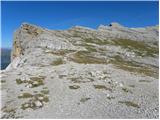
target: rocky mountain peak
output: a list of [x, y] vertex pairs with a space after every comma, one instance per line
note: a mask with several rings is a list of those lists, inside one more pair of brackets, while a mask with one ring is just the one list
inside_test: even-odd
[[116, 22], [113, 22], [108, 25], [101, 25], [97, 28], [100, 29], [106, 29], [109, 28], [107, 29], [116, 28], [123, 28], [125, 27], [120, 24]]
[[24, 31], [28, 33], [29, 34], [33, 34], [31, 35], [37, 36], [39, 33], [40, 35], [43, 30], [43, 28], [39, 27], [38, 26], [27, 23], [22, 23], [21, 27], [20, 28], [21, 31]]
[[109, 24], [109, 26], [115, 28], [119, 28], [123, 27], [123, 26], [116, 22], [111, 22], [113, 23]]

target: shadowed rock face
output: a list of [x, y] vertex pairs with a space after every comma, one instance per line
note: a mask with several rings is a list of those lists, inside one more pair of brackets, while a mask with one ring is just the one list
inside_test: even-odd
[[9, 65], [10, 61], [10, 58], [11, 54], [10, 56], [11, 50], [12, 49], [5, 48], [1, 48], [1, 63], [0, 61], [1, 65], [1, 70], [4, 69]]
[[125, 27], [117, 23], [111, 23], [109, 26], [101, 25], [96, 29], [86, 28], [88, 27], [76, 26], [67, 30], [50, 30], [25, 23], [14, 33], [14, 38], [12, 52], [12, 61], [6, 69], [2, 71], [2, 118], [158, 118], [158, 47], [158, 38], [159, 32], [157, 26], [142, 28], [131, 28]]

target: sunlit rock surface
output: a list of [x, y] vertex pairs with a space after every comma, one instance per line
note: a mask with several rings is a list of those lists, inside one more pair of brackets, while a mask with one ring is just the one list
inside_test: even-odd
[[1, 71], [1, 99], [2, 103], [1, 108], [1, 118], [159, 118], [158, 85], [158, 55], [158, 38], [159, 32], [157, 26], [142, 28], [131, 28], [125, 27], [117, 23], [112, 23], [108, 26], [104, 25], [100, 25], [97, 30], [85, 27], [76, 26], [67, 30], [50, 30], [25, 23], [14, 33], [14, 38], [11, 59], [12, 57], [12, 61], [6, 70]]

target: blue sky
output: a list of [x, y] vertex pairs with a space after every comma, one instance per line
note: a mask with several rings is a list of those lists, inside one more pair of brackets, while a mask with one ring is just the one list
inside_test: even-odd
[[123, 25], [129, 27], [140, 27], [156, 25], [158, 24], [158, 2], [144, 1], [140, 2], [136, 1], [132, 2], [130, 1], [118, 2], [114, 1], [110, 2], [108, 1], [104, 2], [86, 2], [88, 1], [82, 2], [58, 2], [54, 1], [42, 2], [35, 2], [31, 1], [25, 2], [20, 1], [14, 2], [4, 1], [6, 2], [2, 2], [1, 7], [2, 11], [1, 15], [2, 21], [1, 20], [2, 26], [2, 42], [1, 47], [6, 48], [12, 48], [13, 33], [21, 24], [21, 23], [25, 22], [37, 25], [51, 29], [67, 29], [73, 26], [78, 25], [85, 26], [93, 28], [97, 28], [100, 24], [104, 24], [107, 25], [112, 22], [118, 22]]

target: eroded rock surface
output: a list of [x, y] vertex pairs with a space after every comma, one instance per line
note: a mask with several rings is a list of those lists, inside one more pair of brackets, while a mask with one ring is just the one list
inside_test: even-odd
[[85, 27], [77, 26], [67, 30], [50, 30], [25, 23], [15, 32], [14, 37], [12, 53], [12, 61], [6, 70], [1, 71], [1, 91], [2, 95], [1, 118], [159, 118], [158, 87], [158, 38], [159, 31], [157, 26], [142, 28], [128, 28], [116, 23], [111, 23], [109, 26], [101, 25], [97, 29], [93, 29]]

